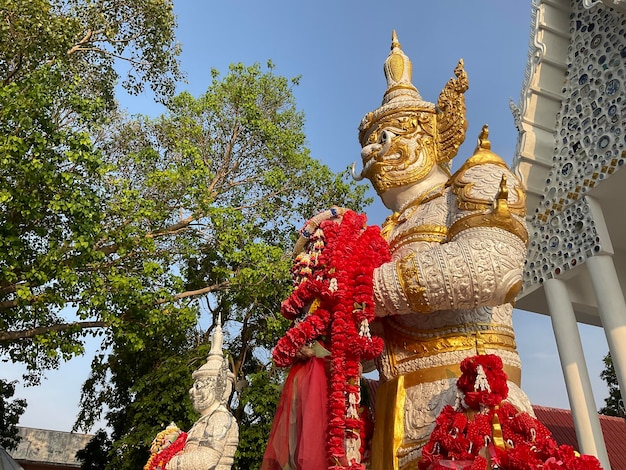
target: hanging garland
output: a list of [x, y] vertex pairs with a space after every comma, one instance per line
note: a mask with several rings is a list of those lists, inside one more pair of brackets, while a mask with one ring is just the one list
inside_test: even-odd
[[422, 450], [422, 456], [418, 466], [419, 470], [441, 470], [453, 468], [459, 470], [487, 470], [491, 469], [514, 470], [602, 470], [597, 457], [577, 454], [571, 446], [557, 444], [549, 430], [539, 421], [527, 413], [521, 412], [505, 400], [508, 395], [507, 377], [500, 357], [496, 355], [479, 355], [467, 358], [461, 364], [461, 376], [457, 381], [458, 396], [456, 406], [446, 406], [437, 418], [435, 427], [426, 446]]
[[151, 445], [150, 449], [151, 453], [150, 458], [142, 470], [164, 470], [168, 462], [178, 453], [183, 450], [188, 436], [186, 432], [181, 431], [173, 422], [166, 429], [158, 433]]
[[383, 347], [382, 339], [370, 335], [369, 324], [374, 318], [373, 269], [390, 260], [388, 247], [376, 226], [366, 227], [366, 216], [348, 210], [341, 212], [334, 208], [330, 212], [330, 218], [317, 223], [308, 223], [302, 233], [307, 240], [306, 250], [297, 256], [292, 271], [295, 286], [293, 293], [282, 303], [281, 312], [285, 317], [294, 320], [294, 325], [278, 342], [273, 352], [274, 363], [283, 368], [293, 364], [299, 351], [316, 339], [323, 338], [330, 351], [330, 367], [328, 409], [329, 423], [327, 430], [328, 468], [332, 470], [348, 469], [365, 470], [361, 462], [364, 451], [366, 423], [360, 413], [360, 362], [378, 357]]

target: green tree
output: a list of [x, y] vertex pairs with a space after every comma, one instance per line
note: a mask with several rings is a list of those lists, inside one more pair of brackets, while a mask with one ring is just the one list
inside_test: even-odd
[[[290, 287], [290, 252], [298, 225], [317, 211], [336, 203], [359, 210], [365, 203], [364, 192], [310, 157], [305, 145], [302, 113], [297, 111], [291, 89], [296, 83], [255, 66], [234, 65], [223, 79], [215, 71], [208, 92], [196, 99], [187, 93], [169, 99], [179, 76], [171, 1], [165, 0], [6, 0], [0, 4], [0, 299], [0, 352], [11, 361], [25, 363], [35, 384], [44, 370], [82, 352], [86, 334], [101, 336], [103, 351], [94, 358], [92, 373], [83, 390], [83, 408], [76, 426], [89, 427], [104, 411], [114, 431], [111, 468], [138, 468], [155, 433], [174, 418], [185, 428], [195, 419], [186, 395], [191, 371], [201, 362], [210, 332], [197, 329], [200, 299], [206, 299], [209, 317], [221, 315], [230, 337], [227, 346], [236, 375], [250, 385], [232, 400], [242, 427], [242, 448], [250, 444], [258, 457], [281, 377], [270, 369], [268, 350], [286, 327], [277, 312]], [[114, 92], [118, 77], [130, 93], [137, 93], [145, 82], [169, 111], [159, 119], [125, 119], [117, 113]], [[250, 455], [241, 457], [251, 469], [256, 465]], [[119, 78], [116, 69], [128, 72]]]
[[106, 431], [100, 429], [95, 433], [93, 438], [89, 442], [84, 449], [79, 450], [76, 454], [76, 459], [81, 462], [81, 470], [104, 470], [110, 459], [109, 455], [112, 444]]
[[617, 416], [626, 419], [626, 411], [624, 407], [624, 402], [620, 390], [610, 352], [603, 358], [604, 368], [600, 375], [601, 378], [606, 382], [609, 392], [609, 396], [605, 400], [605, 406], [600, 409], [598, 413], [610, 416]]
[[21, 438], [18, 434], [17, 424], [26, 407], [26, 401], [22, 399], [9, 400], [14, 396], [15, 390], [15, 383], [0, 379], [0, 447], [11, 450], [16, 448]]
[[[344, 173], [336, 174], [312, 158], [305, 144], [303, 114], [297, 110], [291, 88], [298, 82], [274, 75], [271, 63], [265, 72], [258, 64], [247, 67], [236, 63], [223, 78], [215, 71], [208, 91], [196, 98], [184, 92], [167, 103], [168, 113], [155, 119], [141, 117], [119, 122], [102, 143], [102, 156], [111, 170], [105, 175], [103, 229], [98, 248], [115, 254], [92, 263], [92, 288], [84, 291], [85, 303], [78, 308], [98, 308], [111, 326], [109, 339], [112, 355], [97, 355], [84, 390], [79, 426], [88, 428], [99, 416], [104, 404], [108, 409], [106, 416], [113, 430], [114, 448], [111, 469], [136, 468], [147, 460], [147, 448], [154, 435], [172, 420], [185, 430], [197, 419], [190, 405], [187, 392], [191, 384], [191, 372], [204, 360], [211, 329], [203, 331], [194, 326], [200, 313], [198, 299], [203, 299], [212, 326], [219, 315], [228, 334], [226, 346], [237, 379], [250, 385], [231, 401], [241, 428], [241, 448], [260, 459], [273, 413], [281, 377], [272, 370], [268, 352], [287, 326], [278, 312], [291, 286], [291, 252], [300, 224], [315, 213], [334, 204], [361, 209], [365, 203], [364, 188], [355, 186]], [[242, 468], [255, 468], [254, 458], [244, 454]]]
[[84, 307], [84, 293], [94, 288], [91, 272], [116, 254], [101, 247], [106, 231], [103, 220], [105, 178], [108, 170], [97, 142], [115, 107], [114, 88], [119, 76], [114, 67], [122, 62], [128, 65], [123, 84], [131, 94], [140, 91], [144, 83], [149, 84], [158, 100], [166, 100], [180, 76], [176, 59], [178, 47], [174, 41], [175, 22], [170, 0], [114, 0], [110, 1], [64, 0], [4, 0], [0, 5], [0, 351], [13, 361], [26, 363], [32, 381], [37, 381], [42, 370], [56, 365], [60, 357], [68, 358], [82, 351], [82, 338], [86, 332], [113, 324], [110, 318], [119, 312], [104, 314], [102, 309]]
[[[169, 97], [181, 75], [177, 63], [178, 46], [174, 40], [175, 21], [170, 0], [1, 0], [0, 5], [0, 356], [26, 364], [29, 382], [36, 383], [45, 369], [55, 367], [60, 359], [81, 353], [84, 334], [112, 323], [96, 309], [79, 308], [84, 290], [90, 285], [91, 270], [108, 255], [96, 246], [103, 233], [102, 221], [104, 177], [107, 171], [97, 142], [116, 107], [114, 90], [119, 78], [130, 93], [137, 93], [147, 83], [161, 102]], [[2, 394], [0, 406], [7, 410], [11, 405]], [[117, 72], [120, 68], [128, 71], [121, 77]]]

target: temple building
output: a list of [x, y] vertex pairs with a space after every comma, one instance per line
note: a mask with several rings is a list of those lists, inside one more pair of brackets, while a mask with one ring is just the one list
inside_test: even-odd
[[[62, 470], [81, 469], [81, 462], [76, 457], [76, 453], [85, 447], [94, 435], [86, 434], [25, 427], [18, 427], [19, 435], [21, 439], [16, 449], [10, 452], [12, 458], [25, 470], [44, 470], [49, 469]], [[0, 469], [5, 468], [0, 465]]]
[[626, 221], [622, 205], [625, 201], [626, 171], [621, 171], [626, 155], [626, 0], [535, 0], [533, 4], [529, 58], [519, 103], [511, 105], [519, 134], [513, 167], [527, 187], [529, 250], [524, 273], [524, 286], [515, 306], [522, 310], [550, 315], [553, 327], [581, 452], [597, 455], [605, 469], [610, 468], [578, 330], [578, 322], [604, 328], [621, 390], [626, 390]]

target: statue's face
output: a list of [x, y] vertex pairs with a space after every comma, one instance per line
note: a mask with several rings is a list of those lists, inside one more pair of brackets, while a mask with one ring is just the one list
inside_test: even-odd
[[197, 378], [189, 392], [190, 397], [195, 410], [200, 413], [216, 402], [215, 392], [215, 378]]
[[369, 136], [367, 144], [363, 146], [361, 154], [364, 167], [361, 175], [369, 179], [379, 195], [391, 188], [403, 186], [419, 181], [428, 175], [436, 161], [434, 140], [430, 131], [432, 114], [428, 113], [403, 114], [386, 120]]

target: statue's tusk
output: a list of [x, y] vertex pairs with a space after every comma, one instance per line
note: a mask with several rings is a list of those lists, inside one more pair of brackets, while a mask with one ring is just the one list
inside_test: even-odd
[[353, 179], [356, 181], [362, 181], [364, 178], [362, 174], [358, 175], [356, 173], [356, 162], [353, 162], [352, 167], [352, 171], [351, 171]]

